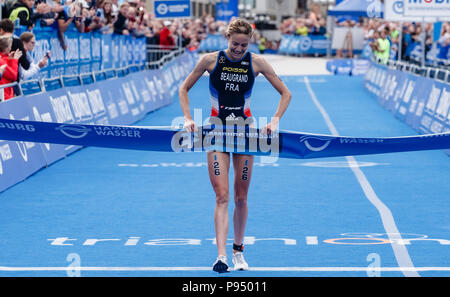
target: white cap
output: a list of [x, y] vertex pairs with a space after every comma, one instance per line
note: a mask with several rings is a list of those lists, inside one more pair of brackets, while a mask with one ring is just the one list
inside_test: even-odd
[[166, 20], [163, 22], [164, 26], [169, 26], [173, 23], [171, 21], [167, 20]]

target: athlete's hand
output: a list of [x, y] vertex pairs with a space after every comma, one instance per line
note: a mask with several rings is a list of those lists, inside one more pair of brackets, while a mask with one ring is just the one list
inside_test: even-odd
[[279, 119], [277, 118], [272, 118], [271, 122], [265, 126], [263, 128], [260, 133], [264, 135], [272, 135], [273, 133], [274, 132], [278, 130]]
[[194, 121], [191, 119], [189, 120], [185, 120], [184, 125], [184, 130], [185, 128], [187, 132], [197, 132], [198, 130], [198, 128]]

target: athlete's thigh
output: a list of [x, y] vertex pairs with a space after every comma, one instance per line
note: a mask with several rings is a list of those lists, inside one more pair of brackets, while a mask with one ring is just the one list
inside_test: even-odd
[[228, 174], [229, 176], [230, 160], [230, 154], [222, 152], [207, 152], [207, 158], [209, 177], [214, 190], [217, 194], [223, 195], [224, 192], [228, 193], [229, 185], [229, 179]]
[[234, 183], [235, 193], [240, 196], [242, 195], [246, 196], [247, 195], [252, 175], [254, 160], [254, 156], [250, 155], [233, 154], [234, 178]]

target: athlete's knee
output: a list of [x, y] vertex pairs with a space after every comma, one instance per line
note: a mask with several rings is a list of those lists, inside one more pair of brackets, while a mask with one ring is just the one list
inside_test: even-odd
[[216, 204], [219, 205], [227, 205], [229, 201], [229, 192], [226, 190], [219, 190], [221, 191], [216, 191]]
[[235, 195], [234, 199], [236, 207], [242, 207], [247, 205], [247, 195]]

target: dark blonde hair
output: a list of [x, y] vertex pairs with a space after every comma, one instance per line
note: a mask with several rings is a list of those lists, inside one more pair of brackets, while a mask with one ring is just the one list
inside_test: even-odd
[[11, 47], [12, 43], [12, 37], [8, 36], [0, 36], [0, 52], [4, 52], [8, 47]]
[[253, 32], [253, 28], [249, 22], [243, 19], [239, 18], [237, 18], [230, 22], [227, 29], [226, 33], [226, 37], [228, 38], [233, 34], [243, 34], [247, 35], [252, 36]]
[[35, 37], [33, 33], [29, 32], [25, 32], [20, 35], [20, 40], [23, 42], [29, 43], [27, 42], [29, 42]]

